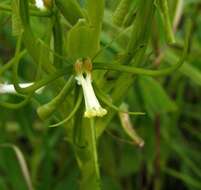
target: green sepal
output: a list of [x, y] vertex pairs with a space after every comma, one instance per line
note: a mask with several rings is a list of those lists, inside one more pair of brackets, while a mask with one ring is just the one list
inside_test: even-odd
[[67, 39], [67, 49], [69, 57], [74, 60], [81, 58], [87, 58], [87, 57], [91, 58], [96, 54], [99, 49], [99, 37], [97, 37], [95, 28], [91, 27], [85, 19], [79, 19], [79, 20], [75, 26], [69, 31]]
[[87, 0], [86, 5], [87, 12], [89, 19], [90, 24], [94, 27], [100, 29], [102, 23], [104, 12], [104, 0]]

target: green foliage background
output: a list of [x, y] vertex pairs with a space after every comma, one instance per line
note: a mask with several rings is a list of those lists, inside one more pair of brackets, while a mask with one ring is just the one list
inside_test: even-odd
[[[158, 9], [155, 10], [153, 21], [149, 23], [142, 17], [138, 24], [139, 28], [135, 28], [136, 41], [134, 45], [140, 49], [137, 53], [132, 48], [133, 65], [148, 69], [162, 69], [175, 64], [181, 56], [184, 44], [185, 25], [188, 17], [193, 21], [193, 27], [190, 38], [190, 51], [183, 65], [177, 70], [167, 76], [157, 77], [138, 75], [132, 80], [133, 74], [127, 73], [122, 74], [119, 80], [119, 72], [109, 70], [105, 72], [97, 70], [94, 73], [94, 79], [102, 90], [112, 97], [115, 104], [119, 106], [123, 102], [128, 105], [129, 110], [145, 112], [145, 116], [130, 116], [133, 126], [140, 137], [144, 140], [145, 144], [142, 149], [135, 144], [135, 139], [130, 138], [122, 126], [118, 113], [104, 105], [109, 112], [108, 116], [98, 119], [95, 124], [97, 128], [97, 135], [101, 134], [98, 143], [98, 156], [101, 174], [102, 190], [168, 190], [172, 189], [185, 190], [197, 190], [201, 189], [201, 102], [201, 17], [200, 12], [201, 0], [184, 0], [180, 19], [175, 34], [176, 43], [172, 46], [168, 46], [165, 26]], [[74, 105], [72, 96], [76, 96], [73, 91], [64, 101], [62, 107], [58, 107], [56, 113], [44, 121], [39, 118], [36, 111], [38, 107], [50, 101], [62, 88], [60, 81], [56, 80], [46, 85], [41, 94], [35, 94], [24, 107], [14, 110], [0, 106], [0, 190], [27, 190], [27, 183], [22, 171], [22, 166], [19, 162], [14, 151], [1, 145], [10, 144], [17, 146], [23, 154], [26, 161], [33, 186], [35, 190], [58, 190], [95, 189], [90, 186], [91, 179], [90, 172], [84, 167], [80, 171], [77, 162], [81, 154], [86, 160], [84, 150], [86, 145], [80, 137], [78, 144], [72, 144], [72, 131], [70, 127], [73, 123], [79, 124], [79, 115], [75, 115], [72, 121], [65, 125], [50, 129], [49, 125], [59, 121], [71, 112]], [[18, 73], [20, 81], [35, 81], [47, 76], [46, 69], [50, 69], [46, 58], [54, 61], [53, 65], [58, 69], [64, 68], [71, 60], [63, 60], [53, 54], [50, 49], [62, 56], [69, 58], [66, 41], [66, 36], [71, 26], [59, 12], [54, 23], [46, 10], [41, 17], [31, 15], [31, 24], [34, 35], [42, 40], [47, 45], [41, 46], [46, 54], [40, 61], [42, 65], [40, 70], [31, 54], [26, 54], [20, 62]], [[118, 0], [106, 0], [105, 5], [104, 16], [100, 42], [101, 53], [96, 57], [94, 65], [99, 62], [110, 63], [121, 62], [125, 57], [128, 44], [132, 38], [131, 32], [132, 22], [130, 27], [123, 27], [115, 26], [112, 22], [112, 16], [119, 2]], [[11, 0], [0, 0], [0, 69], [14, 56], [16, 45], [15, 29], [21, 28], [13, 26], [13, 13], [10, 8]], [[52, 23], [58, 27], [58, 19], [62, 31], [61, 35], [62, 49], [57, 48], [51, 39], [46, 39], [52, 28]], [[139, 16], [138, 10], [143, 1], [145, 14], [151, 0], [144, 1], [135, 0], [132, 5], [137, 16], [131, 17], [135, 20]], [[13, 74], [11, 68], [0, 76], [0, 83], [13, 83]], [[173, 22], [175, 15], [176, 5], [181, 0], [168, 0], [169, 5], [170, 21]], [[21, 97], [0, 94], [0, 100], [14, 103], [21, 101]], [[150, 25], [147, 31], [141, 31], [141, 27]], [[80, 180], [85, 175], [90, 177], [86, 181]], [[142, 59], [140, 57], [141, 49], [145, 52]], [[143, 62], [137, 65], [138, 58]], [[125, 91], [122, 97], [117, 96]], [[33, 8], [36, 13], [41, 12]], [[80, 151], [76, 152], [77, 146]], [[125, 90], [126, 85], [130, 87]], [[80, 183], [85, 185], [79, 187]], [[140, 40], [139, 36], [144, 37]]]

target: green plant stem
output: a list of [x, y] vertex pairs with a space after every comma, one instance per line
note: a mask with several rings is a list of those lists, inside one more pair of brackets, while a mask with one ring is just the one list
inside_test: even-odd
[[167, 43], [172, 44], [170, 43], [175, 43], [175, 39], [172, 26], [170, 19], [169, 10], [168, 1], [166, 0], [159, 0], [159, 5], [161, 14], [163, 19], [164, 27]]
[[184, 0], [177, 0], [175, 12], [174, 16], [173, 25], [173, 31], [176, 32], [177, 28], [182, 16], [184, 3]]
[[13, 58], [5, 64], [0, 68], [0, 76], [6, 71], [10, 68], [16, 63], [16, 59], [21, 59], [26, 53], [26, 50], [24, 50], [18, 54], [17, 57], [18, 58], [15, 57]]
[[170, 74], [174, 71], [178, 69], [184, 62], [184, 60], [186, 56], [187, 48], [184, 53], [184, 56], [180, 59], [178, 63], [168, 68], [159, 70], [151, 70], [140, 68], [128, 66], [114, 64], [98, 63], [94, 66], [94, 69], [110, 70], [124, 72], [135, 74], [145, 75], [152, 76], [162, 76]]
[[93, 159], [94, 163], [95, 171], [97, 179], [98, 180], [100, 181], [100, 173], [98, 161], [97, 147], [96, 140], [97, 142], [96, 137], [96, 132], [94, 123], [94, 119], [92, 117], [90, 120], [90, 134], [92, 146]]
[[98, 161], [97, 148], [96, 141], [97, 143], [96, 134], [95, 129], [96, 131], [96, 129], [94, 121], [89, 119], [82, 119], [83, 114], [83, 110], [79, 110], [76, 118], [75, 121], [76, 132], [74, 138], [74, 145], [76, 154], [76, 158], [80, 169], [81, 174], [80, 183], [80, 190], [101, 190], [100, 175]]
[[[73, 71], [71, 69], [67, 69], [67, 68], [60, 70], [56, 70], [46, 78], [41, 80], [26, 88], [21, 88], [18, 83], [18, 69], [20, 58], [23, 56], [19, 56], [23, 53], [20, 53], [21, 43], [21, 37], [23, 36], [20, 36], [18, 40], [15, 53], [15, 57], [13, 59], [13, 65], [14, 63], [13, 72], [13, 82], [15, 89], [18, 93], [26, 94], [27, 93], [31, 93], [35, 91], [41, 87], [56, 79], [60, 77], [65, 73], [69, 71]], [[71, 68], [71, 65], [67, 66], [69, 67], [70, 66]]]
[[113, 15], [113, 23], [119, 27], [121, 27], [123, 24], [125, 18], [128, 13], [130, 8], [133, 1], [131, 0], [121, 0], [118, 5]]
[[72, 111], [66, 118], [58, 123], [50, 125], [49, 127], [56, 127], [62, 125], [66, 123], [75, 115], [79, 108], [82, 102], [82, 95], [83, 94], [79, 93], [78, 98]]
[[30, 94], [26, 96], [24, 100], [18, 103], [12, 103], [4, 102], [0, 102], [0, 106], [10, 109], [18, 109], [26, 105], [29, 101], [33, 95], [33, 93], [30, 93]]
[[[53, 29], [54, 45], [54, 49], [56, 54], [58, 54], [62, 56], [63, 54], [63, 47], [62, 30], [62, 26], [60, 20], [60, 16], [58, 11], [55, 12], [54, 24]], [[62, 59], [61, 59], [56, 56], [54, 56], [54, 63], [55, 67], [61, 67], [62, 65]]]
[[69, 66], [67, 67], [65, 67], [65, 69], [58, 70], [54, 73], [53, 73], [50, 75], [39, 81], [34, 83], [34, 84], [30, 86], [25, 88], [21, 88], [20, 91], [20, 92], [24, 94], [29, 93], [33, 91], [35, 91], [44, 86], [50, 83], [51, 82], [52, 82], [61, 77], [64, 75], [69, 74], [72, 70]]

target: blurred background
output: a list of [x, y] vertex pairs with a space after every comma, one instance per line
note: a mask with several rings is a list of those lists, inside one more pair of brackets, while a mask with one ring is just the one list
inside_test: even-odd
[[[103, 186], [103, 190], [171, 190], [201, 190], [201, 58], [201, 0], [169, 0], [170, 12], [173, 24], [177, 43], [172, 49], [165, 44], [165, 37], [161, 19], [157, 10], [151, 30], [151, 35], [144, 65], [156, 69], [161, 67], [175, 63], [181, 55], [184, 33], [185, 19], [190, 17], [193, 22], [193, 29], [191, 37], [191, 51], [184, 65], [177, 71], [165, 77], [153, 78], [142, 76], [138, 77], [124, 99], [130, 110], [146, 112], [146, 116], [130, 116], [130, 124], [136, 131], [140, 138], [144, 140], [144, 148], [136, 145], [135, 139], [130, 138], [125, 132], [122, 121], [122, 117], [117, 114], [110, 123], [101, 138], [98, 147]], [[79, 171], [71, 144], [66, 139], [66, 132], [65, 127], [49, 128], [50, 121], [41, 121], [36, 113], [37, 106], [48, 102], [54, 95], [50, 87], [46, 86], [42, 93], [34, 95], [33, 99], [25, 106], [17, 110], [7, 109], [0, 106], [0, 144], [8, 143], [17, 146], [21, 151], [17, 157], [15, 151], [11, 148], [0, 145], [0, 190], [27, 190], [27, 180], [22, 171], [24, 163], [20, 163], [19, 157], [23, 155], [28, 167], [28, 171], [32, 182], [36, 190], [78, 190], [79, 176]], [[16, 40], [12, 33], [12, 16], [10, 11], [1, 8], [2, 4], [10, 5], [11, 0], [0, 0], [0, 7], [0, 68], [14, 56]], [[115, 0], [106, 0], [106, 4], [101, 42], [102, 48], [110, 42], [121, 29], [111, 24], [111, 16], [119, 1]], [[107, 60], [119, 59], [128, 42], [129, 37], [126, 32], [99, 55], [99, 60]], [[35, 81], [36, 67], [31, 57], [27, 56], [20, 62], [19, 75], [24, 82]], [[43, 18], [32, 17], [32, 25], [36, 35], [41, 38], [44, 34], [47, 19]], [[12, 83], [12, 70], [7, 70], [0, 78], [0, 83]], [[0, 101], [19, 102], [21, 97], [0, 94]], [[66, 29], [65, 22], [63, 18], [63, 23]], [[135, 2], [132, 9], [135, 10]]]

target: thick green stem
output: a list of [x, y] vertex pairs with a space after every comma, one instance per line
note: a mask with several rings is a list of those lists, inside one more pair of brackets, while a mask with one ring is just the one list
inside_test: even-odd
[[92, 149], [93, 157], [94, 165], [96, 173], [96, 176], [99, 181], [100, 181], [100, 174], [98, 160], [97, 148], [96, 141], [96, 132], [94, 123], [94, 119], [92, 117], [90, 120], [90, 133], [91, 131], [90, 135], [91, 137]]
[[[101, 190], [100, 175], [99, 167], [98, 162], [97, 148], [96, 141], [97, 143], [96, 136], [96, 128], [95, 128], [93, 119], [89, 120], [90, 119], [84, 119], [82, 123], [75, 123], [77, 128], [79, 124], [79, 131], [78, 129], [75, 135], [76, 142], [75, 146], [76, 156], [81, 173], [80, 184], [80, 190]], [[83, 113], [79, 113], [79, 115], [81, 114]]]

